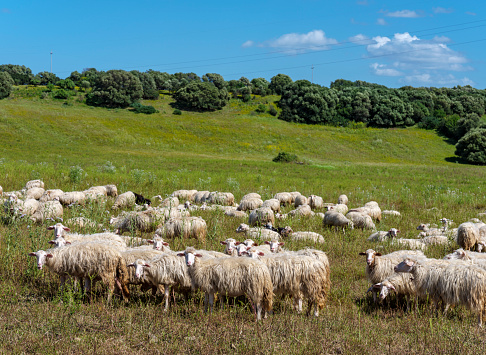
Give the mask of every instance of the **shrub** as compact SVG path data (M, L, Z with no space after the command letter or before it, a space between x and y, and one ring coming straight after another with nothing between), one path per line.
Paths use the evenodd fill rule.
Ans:
M174 115L181 115L182 114L181 110L177 109L176 108L173 112Z
M14 81L8 72L0 72L0 99L2 99L8 97L11 93L14 82Z
M433 116L426 116L428 117L424 117L418 124L418 127L423 129L432 130L436 129L440 126L441 122L442 121L438 118Z
M153 107L154 106L147 105L143 105L139 103L134 103L130 105L132 107L132 111L139 113L150 114L157 113L160 112Z
M69 98L70 94L63 89L59 89L54 92L54 98L59 99L65 99Z
M271 161L276 162L280 162L287 163L294 162L298 160L298 157L294 154L292 154L284 152L279 152L277 156Z
M72 183L77 183L81 182L85 175L84 170L79 166L72 166L70 169L69 173L69 177Z
M272 105L269 105L269 111L268 109L269 114L273 116L277 116L278 112L276 108Z
M461 138L456 145L456 149L455 154L466 160L468 162L472 164L485 165L486 163L486 128L480 128L482 127L472 129Z
M263 104L259 104L255 111L259 113L264 113L266 110L266 106Z
M99 74L94 81L92 90L86 97L86 104L93 106L100 106L110 108L124 108L129 106L133 103L142 98L143 92L142 85L138 77L131 73L121 70L110 70L104 73Z

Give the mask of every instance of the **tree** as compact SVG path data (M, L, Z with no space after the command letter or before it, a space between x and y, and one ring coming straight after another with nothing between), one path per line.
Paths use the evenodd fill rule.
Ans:
M271 81L269 85L269 89L274 93L278 95L282 95L284 87L292 83L292 79L288 76L284 74L277 74L277 75L271 78Z
M252 90L252 92L257 95L265 96L269 94L270 92L269 86L269 82L266 79L262 78L255 78L251 80Z
M212 73L206 73L202 78L203 82L208 82L214 84L218 90L226 89L227 85L226 81L224 79L220 74Z
M457 122L455 129L455 138L459 140L461 138L469 131L479 126L480 122L480 117L475 113L472 113L468 114L464 117L459 119Z
M143 91L143 99L151 100L155 100L159 98L159 93L156 87L154 77L148 73L144 73L137 71L133 70L135 71L131 71L131 73L138 77L142 85Z
M456 145L456 149L455 154L461 157L467 161L472 164L486 165L486 128L480 127L471 130L467 133L460 139Z
M111 108L122 108L127 107L134 102L142 98L143 92L142 85L138 77L129 72L122 70L110 70L105 73L101 73L96 79L91 92L87 95L86 102L88 105L97 106L101 106Z
M204 110L215 110L223 108L227 103L229 98L226 89L220 90L214 85L208 82L193 82L178 90L173 96L178 105L187 109Z
M0 71L0 100L9 96L12 90L13 84L14 86L14 81L8 72L4 71Z
M69 77L70 81L71 80L77 85L79 86L80 82L81 82L82 74L77 71L72 71Z
M165 84L169 79L170 81L170 74L169 74L165 72L156 71L151 69L146 72L149 74L153 77L155 84L157 90L161 90L165 89Z
M34 77L30 68L26 67L23 65L3 64L5 65L0 65L0 72L6 72L10 75L14 82L14 85L27 85L31 83L31 81Z
M54 74L46 71L43 72L39 72L37 75L36 73L36 77L39 81L40 85L55 84L61 79Z

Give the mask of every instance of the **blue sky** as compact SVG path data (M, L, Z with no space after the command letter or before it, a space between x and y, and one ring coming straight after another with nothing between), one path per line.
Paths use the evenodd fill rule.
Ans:
M288 75L294 80L306 79L325 86L337 79L362 80L392 87L411 86L441 86L469 85L481 89L486 89L486 4L481 0L449 1L380 1L376 0L328 1L307 0L297 1L186 1L182 0L154 1L97 1L1 0L0 5L0 64L17 64L29 66L34 73L50 70L50 53L52 49L52 71L62 78L69 76L72 71L93 67L99 70L119 69L144 71L151 69L170 73L193 72L201 76L206 73L220 73L226 80L263 77L268 80L279 72Z

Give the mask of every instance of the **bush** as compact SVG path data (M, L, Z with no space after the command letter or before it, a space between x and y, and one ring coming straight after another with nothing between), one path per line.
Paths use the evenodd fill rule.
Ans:
M173 112L174 115L181 115L182 114L181 110L177 109L176 108Z
M96 78L92 90L86 97L86 104L93 106L100 106L110 108L125 108L129 106L133 103L142 98L143 92L142 85L138 77L131 73L121 70L110 70L105 73L100 73Z
M208 82L193 82L178 90L173 96L176 101L178 106L188 109L206 111L221 110L227 103L229 98L227 90L225 88L220 90L212 83Z
M460 139L456 145L456 149L455 154L459 156L464 159L471 164L486 165L486 128L476 128L471 130L467 133Z
M294 154L292 154L284 152L279 152L277 156L271 161L276 162L280 162L287 163L294 162L298 160L298 157Z
M255 111L259 113L264 113L266 110L266 106L263 104L259 104Z
M269 111L268 109L269 114L273 116L277 116L278 112L276 108L272 105L269 105Z
M423 129L432 130L436 129L440 126L441 122L442 121L438 118L433 116L426 116L428 117L424 117L418 124L418 127Z
M14 81L8 72L0 72L0 99L2 99L8 97L11 93L14 82Z
M149 114L157 113L160 112L153 107L154 106L147 105L143 105L139 103L134 103L131 105L133 111L136 113L140 113Z
M63 89L59 89L54 92L54 98L59 99L65 99L69 98L70 94Z
M69 177L72 183L76 183L74 184L81 182L85 175L86 175L83 169L79 166L72 166L70 169L69 173Z

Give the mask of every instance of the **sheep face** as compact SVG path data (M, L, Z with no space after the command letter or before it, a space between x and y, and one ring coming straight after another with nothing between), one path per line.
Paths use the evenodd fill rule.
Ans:
M369 249L364 252L359 253L359 255L365 255L366 257L366 261L368 266L373 266L375 261L375 256L381 256L381 253L378 253L373 250L373 249Z
M55 239L48 242L48 243L53 245L58 248L63 247L63 246L71 244L72 243L67 241L61 236L56 238Z
M388 233L389 233L390 237L395 238L396 238L398 234L400 231L395 228L391 228Z
M255 250L255 249L248 248L248 250L244 252L247 256L253 259L258 259L260 257L266 255L263 252Z
M157 237L152 240L147 240L148 243L153 245L153 249L157 250L162 251L164 246L168 247L169 245L169 243L163 241L163 239L159 237Z
M55 225L47 227L48 230L54 230L54 236L55 238L62 237L64 233L64 231L70 231L70 229L69 228L62 225L62 223L58 223Z
M29 256L33 256L36 257L37 263L37 267L38 269L42 269L43 265L45 265L47 261L47 258L51 258L54 256L53 255L43 250L38 250L40 251L29 253Z
M151 266L144 261L145 260L138 259L132 264L127 265L127 267L135 267L135 275L137 279L141 279L143 277L144 273L144 269L145 267L149 267Z
M279 242L275 240L271 240L273 241L265 241L265 244L268 244L270 246L270 250L273 254L274 253L278 252L279 246L283 246L284 244L284 242Z
M225 240L220 242L221 244L226 246L225 250L224 252L229 255L232 255L233 251L236 247L236 240L232 238L229 238Z
M247 239L242 243L248 247L257 246L258 244L254 242L254 241L250 239Z
M251 246L248 246L243 243L240 244L236 246L237 254L238 256L242 256L248 254L248 252L251 248Z
M189 267L194 265L196 260L196 257L202 257L202 255L200 254L196 254L195 252L186 250L184 253L179 253L176 255L180 256L184 256L185 258L186 265Z
M457 250L456 250L452 253L445 256L443 259L448 260L454 260L463 259L466 257L466 253L463 249L459 249Z
M414 260L406 259L396 266L395 265L394 271L397 272L407 273L411 273L415 264Z
M237 233L241 233L249 230L249 226L248 225L243 223L244 224L240 224L236 230Z
M283 228L280 232L281 235L284 236L290 236L293 232L292 228L289 226L287 226Z

